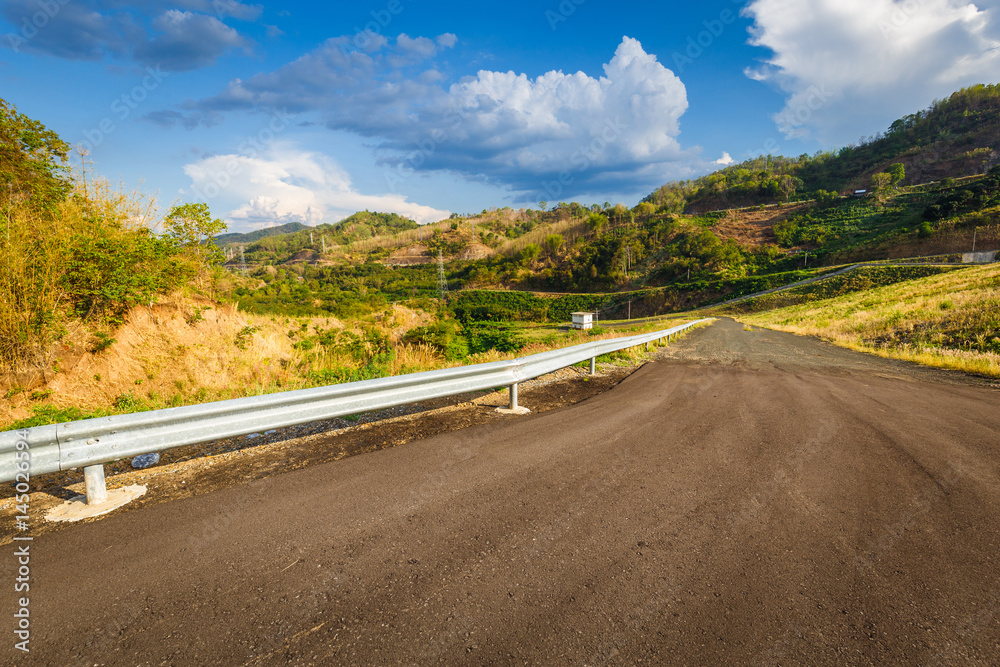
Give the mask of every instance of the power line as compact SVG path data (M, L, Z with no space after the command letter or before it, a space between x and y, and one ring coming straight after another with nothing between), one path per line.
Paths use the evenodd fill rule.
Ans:
M440 297L443 301L446 297L448 290L448 286L444 268L444 264L442 251L439 249L438 260L438 286Z

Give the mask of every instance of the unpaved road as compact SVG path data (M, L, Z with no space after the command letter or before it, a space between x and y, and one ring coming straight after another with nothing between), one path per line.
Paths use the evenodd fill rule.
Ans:
M177 501L156 505L41 536L31 546L31 654L14 652L13 620L6 610L0 659L13 664L62 665L492 664L993 665L1000 655L1000 392L986 383L857 354L789 334L752 330L724 319L687 337L665 359L645 366L612 389L575 406L470 428ZM13 581L12 545L7 545L3 572ZM13 610L12 585L4 584L3 609Z

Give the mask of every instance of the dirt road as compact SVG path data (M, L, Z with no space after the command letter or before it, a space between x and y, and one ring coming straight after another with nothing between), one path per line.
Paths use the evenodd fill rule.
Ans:
M0 663L47 665L571 664L897 665L996 664L1000 648L1000 392L985 383L858 354L788 334L750 330L725 319L697 332L613 389L574 406L471 428L178 501L156 505L39 537L31 546L31 654L14 651L13 619L8 612ZM3 552L4 575L14 580L13 547ZM12 585L4 584L3 609L13 610Z

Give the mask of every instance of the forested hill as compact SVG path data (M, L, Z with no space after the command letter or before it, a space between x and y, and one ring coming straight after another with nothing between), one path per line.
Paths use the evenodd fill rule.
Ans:
M228 233L215 236L211 241L220 247L228 245L245 245L270 236L275 236L293 233L302 230L307 230L308 226L300 222L293 222L282 225L271 227L247 233Z
M903 185L919 184L944 178L981 174L1000 162L1000 85L976 85L956 92L946 99L935 102L928 109L897 119L887 130L856 145L849 145L838 150L796 157L761 156L694 180L667 183L644 200L677 212L703 213L708 211L815 197L817 192L845 192L869 187L874 174L884 172L893 164L903 164L906 176Z
M291 233L271 235L255 240L246 247L246 258L255 262L283 261L302 252L310 252L322 250L327 244L331 247L345 245L383 235L390 235L409 230L417 229L419 225L411 219L394 213L384 213L363 211L354 214L338 222L330 224L321 224L314 227L303 226Z

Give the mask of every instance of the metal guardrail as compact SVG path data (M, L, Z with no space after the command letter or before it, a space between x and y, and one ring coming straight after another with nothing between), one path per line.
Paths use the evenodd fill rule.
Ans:
M510 408L517 408L517 383L590 359L592 374L597 356L671 337L708 319L702 319L653 333L593 342L516 359L223 401L0 432L0 482L16 481L18 474L36 475L84 467L89 503L102 502L106 495L103 464L124 458L268 430L502 386L510 386Z

